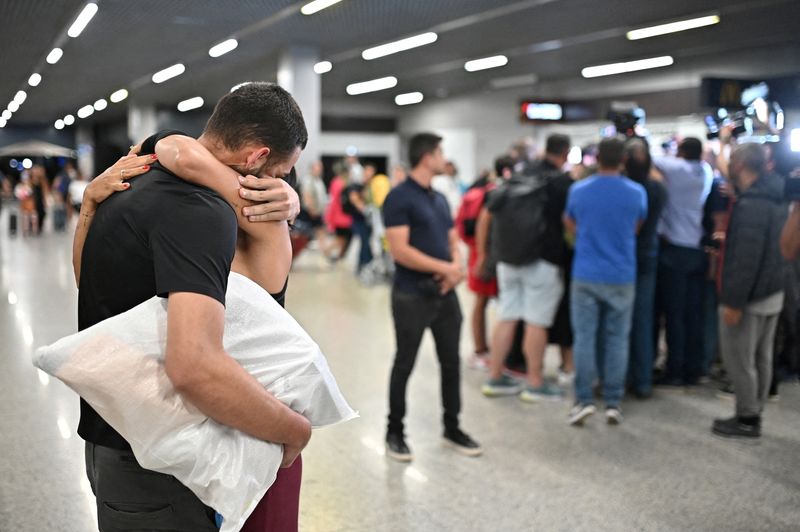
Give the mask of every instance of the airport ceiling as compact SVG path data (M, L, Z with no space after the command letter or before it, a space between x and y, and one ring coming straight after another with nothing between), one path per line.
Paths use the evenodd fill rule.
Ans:
M121 88L130 90L130 99L92 116L91 121L123 115L126 104L133 101L173 107L181 100L200 95L210 105L237 83L256 79L275 80L279 53L289 44L318 47L321 58L333 62L333 71L322 75L323 103L330 98L391 104L396 94L420 90L430 99L486 90L494 79L535 74L541 82L579 80L582 67L670 54L675 58L674 71L699 65L736 65L738 54L761 49L771 58L769 68L779 74L796 71L800 48L798 0L474 0L345 0L308 17L299 12L306 1L280 0L97 0L99 11L79 38L68 38L65 33L87 0L0 0L0 107L11 101L18 90L25 89L29 96L8 125L49 123ZM626 30L710 14L719 13L722 22L714 26L638 41L627 41ZM439 33L437 43L371 61L361 59L362 49L428 31ZM345 95L347 84L394 74L400 82L393 90L353 97ZM465 60L504 54L510 59L506 67L470 73L463 70ZM158 85L149 81L152 73L179 62L186 64L185 74ZM240 41L237 49L218 58L210 58L208 48L232 36ZM55 65L46 64L45 57L58 44L64 49L63 58ZM36 71L44 78L38 87L29 87L26 80Z

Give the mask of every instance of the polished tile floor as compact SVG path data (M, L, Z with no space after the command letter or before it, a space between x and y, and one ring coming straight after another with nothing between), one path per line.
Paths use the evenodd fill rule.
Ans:
M312 251L299 258L291 278L288 309L322 346L343 390L362 418L317 432L305 454L305 471L301 509L301 529L306 532L505 531L781 531L800 530L800 385L786 384L779 403L767 407L764 438L756 445L715 439L708 430L712 417L730 414L732 402L716 398L711 388L690 394L658 395L648 402L625 402L626 423L616 428L606 426L599 417L580 430L566 426L567 403L529 405L512 398L487 400L478 392L484 374L463 369L464 427L487 448L483 458L462 457L441 446L437 370L431 339L426 338L409 390L408 437L417 459L409 466L385 458L383 444L387 381L394 347L386 287L361 287L344 264L331 269ZM85 532L96 530L93 499L83 472L82 442L74 435L79 412L77 398L67 387L32 368L30 358L34 348L76 330L76 294L70 270L70 236L49 233L37 239L8 238L4 212L0 229L0 532ZM471 342L465 325L462 354L470 353ZM469 294L460 293L465 312L472 302ZM555 369L555 356L548 354L548 371Z

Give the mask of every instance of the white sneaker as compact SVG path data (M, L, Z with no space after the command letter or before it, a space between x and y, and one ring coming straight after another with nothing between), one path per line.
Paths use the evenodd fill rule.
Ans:
M617 407L611 407L606 409L606 420L609 425L617 425L621 424L624 419L620 409Z
M467 364L470 369L483 371L487 371L489 366L489 354L486 352L479 353L475 352L469 359Z
M568 424L575 426L582 426L585 420L596 412L596 406L592 404L576 404L570 411L568 419Z
M557 382L560 387L569 387L574 381L575 375L574 371L572 372L566 372L559 368L557 375Z

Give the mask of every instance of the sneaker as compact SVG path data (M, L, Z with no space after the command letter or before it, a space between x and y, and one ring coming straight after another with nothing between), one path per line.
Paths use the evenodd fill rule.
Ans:
M527 372L522 368L517 368L513 367L505 366L503 370L503 374L511 378L516 379L523 380L527 378Z
M520 400L525 402L534 403L542 401L558 401L563 398L564 392L558 387L545 381L542 386L538 387L526 386L519 396Z
M405 442L403 434L393 433L387 433L386 440L386 451L388 456L400 462L409 462L413 460L413 456L410 449Z
M726 419L715 419L712 426L712 433L718 436L729 438L737 438L752 439L759 438L761 434L760 423L750 424L743 423L738 416Z
M585 420L596 412L596 406L592 404L579 404L574 405L569 414L568 421L569 424L575 426L582 426Z
M445 430L443 437L443 443L447 446L452 448L463 455L475 457L481 455L483 451L482 447L468 435L459 429L453 430Z
M468 368L475 370L484 371L488 370L489 362L489 353L484 351L485 352L476 352L469 358L468 363Z
M624 419L620 407L607 407L606 412L605 412L607 424L612 425L617 425L621 424Z
M522 389L522 384L511 378L506 375L502 375L499 379L491 379L485 382L482 387L482 393L488 397L496 397L514 395L519 394Z
M557 382L560 387L567 387L571 385L574 381L575 375L574 371L570 372L566 372L559 367L557 375Z

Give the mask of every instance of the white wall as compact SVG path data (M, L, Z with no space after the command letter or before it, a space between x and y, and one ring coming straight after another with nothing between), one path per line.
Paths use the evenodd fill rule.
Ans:
M378 133L322 132L318 144L320 155L344 156L346 149L350 146L356 147L359 154L375 156L386 156L388 160L388 170L391 170L392 165L402 162L400 151L400 136L395 133Z
M507 151L513 142L523 137L534 135L534 128L519 121L517 105L525 96L517 90L508 90L442 99L434 99L403 109L400 114L398 128L404 140L416 133L430 131L440 134L444 137L443 148L448 159L452 159L459 169L459 177L466 183L471 183L483 168L492 168L494 159Z

